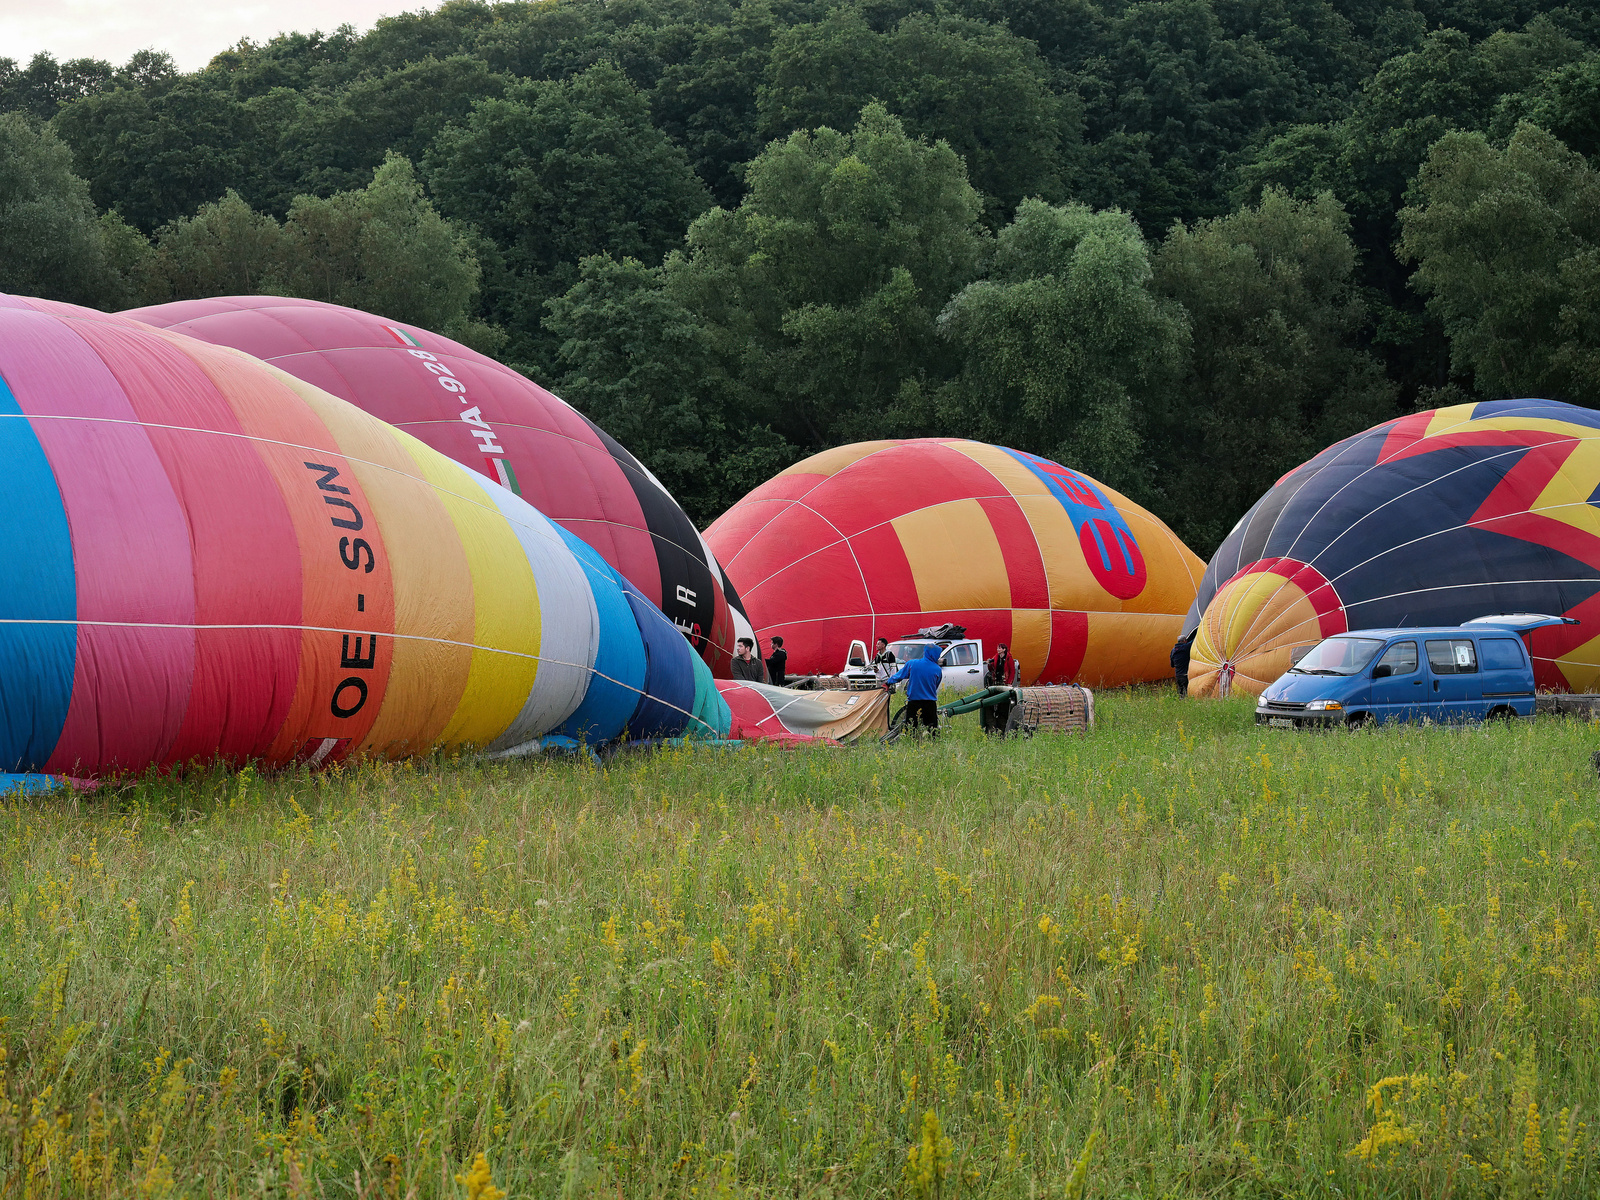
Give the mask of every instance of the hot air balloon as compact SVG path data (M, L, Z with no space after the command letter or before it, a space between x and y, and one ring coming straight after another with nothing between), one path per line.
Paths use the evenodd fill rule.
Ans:
M1600 515L1593 502L1600 485L1600 413L1556 401L1521 399L1461 405L1401 417L1339 442L1283 477L1240 521L1211 560L1184 629L1198 630L1192 650L1191 689L1202 695L1236 687L1257 694L1291 666L1293 649L1349 629L1454 624L1482 615L1530 612L1570 616L1580 622L1528 634L1540 688L1591 691L1600 676Z
M728 676L735 635L751 632L722 572L691 521L656 478L611 437L563 401L511 369L448 338L411 325L317 301L265 296L244 296L185 301L133 310L122 315L250 353L408 432L451 459L496 481L587 542L686 634L719 676Z
M783 635L791 674L837 672L853 639L895 638L945 621L960 624L990 647L1006 641L1019 662L1023 683L1073 681L1113 684L1165 677L1168 655L1204 567L1161 521L1111 489L1080 473L1025 452L958 439L861 442L827 451L795 464L739 501L707 531L707 542L735 583L754 625L764 636Z
M666 620L585 547L510 492L347 403L240 352L72 306L0 295L0 562L0 770L82 775L207 759L331 763L357 754L393 757L460 745L512 752L558 730L593 740L728 729L728 709L696 700L715 689L708 670Z

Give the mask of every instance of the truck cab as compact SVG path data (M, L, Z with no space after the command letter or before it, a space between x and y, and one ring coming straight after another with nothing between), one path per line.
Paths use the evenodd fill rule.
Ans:
M897 660L897 669L913 659L924 657L926 646L934 645L940 648L940 664L943 674L942 688L960 692L977 690L983 686L984 654L981 640L968 638L940 639L916 637L905 637L891 642L890 648Z
M1572 619L1531 613L1478 617L1459 626L1354 630L1325 639L1296 660L1294 666L1265 690L1256 709L1256 724L1289 729L1410 722L1458 723L1495 718L1531 718L1535 710L1535 688L1532 663L1520 634L1548 625L1576 622Z

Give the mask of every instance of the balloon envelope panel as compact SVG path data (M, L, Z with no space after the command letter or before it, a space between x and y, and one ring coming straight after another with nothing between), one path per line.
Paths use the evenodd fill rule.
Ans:
M1252 508L1212 557L1185 628L1196 629L1190 685L1201 694L1235 686L1258 694L1291 665L1291 649L1349 629L1455 624L1484 614L1534 612L1576 617L1581 624L1535 631L1529 638L1540 688L1589 691L1600 681L1600 513L1600 413L1559 402L1526 398L1457 406L1401 417L1336 444L1287 475Z
M1113 684L1167 675L1167 656L1204 567L1156 517L1085 475L1024 452L955 438L860 443L830 450L796 464L745 497L707 531L707 541L737 587L753 623L763 636L783 635L791 674L839 671L852 639L895 638L947 620L964 625L990 649L1005 641L1019 660L1023 683L1081 680Z
M717 673L727 676L736 624L744 620L730 606L723 573L690 520L659 482L623 447L569 405L511 369L439 334L350 309L309 300L256 296L183 301L130 311L125 316L248 352L404 430L451 459L498 482L591 545L690 638Z
M84 774L205 759L331 762L359 753L391 757L451 746L514 747L567 721L587 697L601 635L601 591L616 648L644 663L637 623L614 580L595 583L554 525L515 496L357 408L239 352L71 306L0 296L0 488L8 513L0 538L0 769Z

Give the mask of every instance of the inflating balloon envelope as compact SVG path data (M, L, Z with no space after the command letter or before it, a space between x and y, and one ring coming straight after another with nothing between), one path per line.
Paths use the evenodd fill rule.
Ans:
M513 750L555 733L581 740L726 733L730 717L707 668L674 626L591 549L506 489L340 399L240 352L74 306L0 296L0 503L7 515L0 541L0 770L89 774L198 760L331 763L357 754L392 758L450 746Z
M751 632L724 574L689 518L657 479L612 437L568 404L510 368L438 333L357 310L310 300L268 296L241 296L182 301L127 312L125 316L249 353L417 437L433 449L519 495L552 520L588 543L690 639L718 676L728 677L735 636Z
M1210 562L1184 630L1198 630L1192 649L1191 688L1201 695L1236 687L1257 694L1290 667L1294 650L1348 629L1457 624L1488 613L1554 613L1579 620L1527 634L1540 689L1591 691L1600 674L1600 413L1557 401L1519 399L1455 406L1396 419L1335 444L1279 481L1239 522Z
M1087 475L1029 453L966 440L929 438L844 445L796 463L743 498L707 530L707 541L738 588L748 614L762 636L783 635L792 674L834 674L843 665L853 639L896 638L952 621L983 642L987 653L1005 641L1020 664L1023 683L1081 680L1112 685L1166 677L1169 653L1204 567L1160 519Z

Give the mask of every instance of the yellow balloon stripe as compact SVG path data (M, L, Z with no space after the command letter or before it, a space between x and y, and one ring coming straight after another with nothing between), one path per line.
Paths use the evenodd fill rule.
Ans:
M438 494L455 527L470 570L474 623L471 671L459 705L441 736L446 744L488 745L516 719L535 684L542 638L538 595L533 573L517 536L470 471L439 455L408 434L396 434Z

